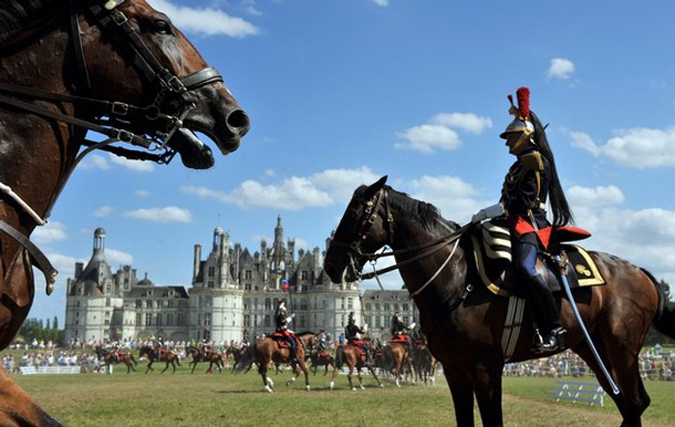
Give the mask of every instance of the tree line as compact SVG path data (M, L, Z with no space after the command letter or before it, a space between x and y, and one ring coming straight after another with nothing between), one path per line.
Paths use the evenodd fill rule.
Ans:
M15 342L21 341L19 339L20 337L24 343L30 344L34 340L47 342L51 340L55 346L61 346L64 344L65 330L59 328L58 317L54 316L53 320L47 319L45 323L43 319L33 318L26 319L20 328Z

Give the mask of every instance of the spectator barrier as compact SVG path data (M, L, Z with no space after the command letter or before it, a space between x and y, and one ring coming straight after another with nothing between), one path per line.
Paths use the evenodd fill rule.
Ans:
M558 386L555 386L554 391L550 396L552 398L557 402L564 401L571 401L573 404L577 402L583 402L588 403L592 406L597 403L604 407L604 399L605 393L601 386L597 383L564 381L557 381Z

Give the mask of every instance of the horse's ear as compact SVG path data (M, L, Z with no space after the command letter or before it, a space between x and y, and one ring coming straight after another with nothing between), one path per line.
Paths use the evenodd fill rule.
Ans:
M364 194L366 198L370 198L374 196L376 193L382 189L386 182L388 177L387 175L386 175L382 177L376 182L367 188Z

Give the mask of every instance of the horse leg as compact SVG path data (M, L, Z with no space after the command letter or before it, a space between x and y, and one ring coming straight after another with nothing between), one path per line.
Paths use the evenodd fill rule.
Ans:
M361 368L357 368L357 375L359 382L359 388L361 389L365 389L364 385L363 387L362 378L363 376Z
M475 364L472 373L472 379L483 425L488 426L503 426L502 398L502 374L503 363L498 360L490 359L479 361Z
M190 363L192 366L191 374L193 374L195 370L197 363L196 359L195 359Z
M453 401L457 426L464 427L474 427L473 400L473 395L474 391L470 376L468 374L469 369L457 369L449 364L443 363L443 372L449 386Z
M172 374L175 374L176 370L176 366L174 361L171 362L171 363L173 370Z
M353 391L357 390L356 389L353 384L352 379L353 372L354 370L355 364L349 364L349 368L348 375L347 373L350 389Z
M166 365L164 369L161 372L162 375L169 367L169 363L171 362L167 361L166 360Z
M338 375L339 369L337 365L337 363L334 367L330 383L329 384L329 389L332 390L333 390L334 386L334 381L337 375Z
M609 355L605 348L602 340L594 337L594 343L598 352L620 391L620 395L614 395L608 382L588 345L583 341L573 349L587 364L596 374L596 378L603 388L614 401L623 417L622 426L641 426L641 415L649 405L651 401L645 389L639 372L638 355L633 352L619 350L613 351Z
M371 364L367 366L369 370L374 379L377 381L378 385L380 388L384 388L384 385L380 380L376 374L375 369L372 363Z
M274 383L267 375L268 370L270 361L263 360L259 365L259 372L262 378L264 389L270 393L272 393L274 388Z
M29 396L2 370L0 370L0 425L7 426L31 425L38 426L63 426L58 420L52 417L42 410L33 399Z
M307 367L304 358L304 354L303 356L300 360L300 368L304 374L305 378L305 387L307 391L310 391L310 386L309 382L308 369Z

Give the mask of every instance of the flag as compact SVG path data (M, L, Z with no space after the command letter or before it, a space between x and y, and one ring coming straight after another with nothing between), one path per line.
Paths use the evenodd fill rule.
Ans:
M282 281L282 285L284 290L289 290L290 288L289 281L287 279L283 279Z

